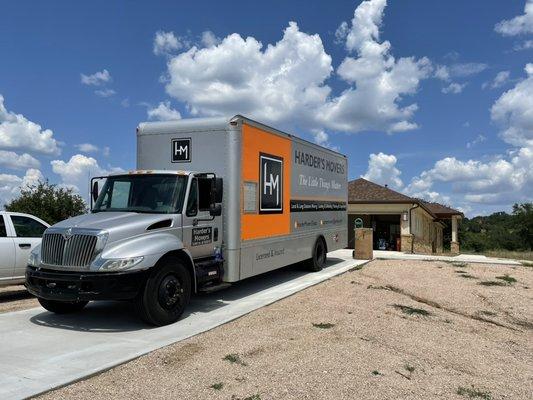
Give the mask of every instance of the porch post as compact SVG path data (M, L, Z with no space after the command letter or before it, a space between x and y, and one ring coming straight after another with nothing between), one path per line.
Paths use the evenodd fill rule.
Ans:
M450 249L452 253L459 253L460 251L460 246L458 240L458 222L459 218L457 215L453 215L452 218L452 235Z

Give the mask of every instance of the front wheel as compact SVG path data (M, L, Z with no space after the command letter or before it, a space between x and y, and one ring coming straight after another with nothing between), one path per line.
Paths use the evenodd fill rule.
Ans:
M42 307L51 312L58 314L65 314L72 313L80 311L87 305L88 301L68 302L61 301L42 299L44 298L37 298Z
M318 238L313 248L312 258L308 261L309 269L313 272L317 272L323 269L326 259L327 254L326 245L322 238Z
M177 321L182 314L190 299L191 293L191 279L189 273L179 259L172 257L168 257L160 262L160 265L156 267L147 280L146 284L139 294L136 300L136 307L141 319L150 324L158 326L167 325Z

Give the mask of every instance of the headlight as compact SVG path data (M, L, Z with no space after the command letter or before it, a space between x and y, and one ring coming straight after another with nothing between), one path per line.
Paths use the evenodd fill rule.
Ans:
M112 259L106 260L100 269L103 270L122 270L130 268L138 264L142 261L144 257L140 256L141 257L137 257L118 259Z
M33 267L38 267L39 261L39 257L38 253L31 252L28 261L28 265L32 266Z

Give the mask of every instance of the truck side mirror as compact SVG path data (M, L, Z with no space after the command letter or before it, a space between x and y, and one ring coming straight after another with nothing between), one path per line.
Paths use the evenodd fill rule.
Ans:
M213 217L220 216L222 213L222 208L221 204L215 204L210 207L210 211L209 212L211 217Z
M215 194L215 203L221 203L223 199L223 180L224 179L216 177L218 178L215 178L215 188L214 186Z
M93 201L96 202L96 201L98 197L99 192L98 187L98 182L96 179L93 184L91 193Z

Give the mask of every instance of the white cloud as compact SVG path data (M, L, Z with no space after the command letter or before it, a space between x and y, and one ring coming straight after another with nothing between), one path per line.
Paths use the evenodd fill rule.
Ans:
M350 30L350 28L347 22L343 21L339 26L336 31L335 34L335 43L339 44L344 42Z
M180 49L184 46L180 39L172 32L165 32L160 30L156 32L154 39L153 46L153 51L155 55L167 55L175 51Z
M484 134L478 134L476 138L469 142L467 142L466 147L469 149L487 140L486 136L482 135Z
M206 31L202 32L201 40L201 44L205 47L211 47L216 45L220 43L221 39L217 37L214 33L208 30L209 31Z
M44 181L44 178L40 171L36 169L28 169L23 177L20 177L16 175L8 174L0 174L0 209L3 209L4 205L16 197L20 194L20 189L28 186L32 186L36 184L40 181Z
M152 107L148 108L147 113L149 119L162 121L175 120L181 119L181 114L176 110L172 108L169 101L159 102L159 105L156 107Z
M106 157L109 157L110 153L110 147L108 146L104 146L102 150L102 154Z
M447 94L457 94L461 93L466 86L467 85L466 83L460 84L455 82L451 82L448 86L441 89L442 93Z
M400 177L401 171L396 167L397 159L394 155L388 155L381 152L377 154L370 154L367 172L362 177L373 182L383 185L387 185L393 188L399 189L404 185Z
M505 36L513 36L522 34L533 33L533 0L526 0L524 14L520 15L508 20L504 20L495 25L495 31Z
M66 186L71 187L82 195L86 200L88 197L90 182L91 177L101 175L107 175L112 172L116 172L123 171L119 168L114 168L106 169L101 167L95 158L86 156L81 154L76 154L70 158L70 160L66 162L62 160L55 160L51 161L51 164L53 172L60 176L62 184Z
M94 93L100 97L102 97L106 98L112 96L116 94L116 91L112 89L106 88L102 89L98 89L97 91L96 89Z
M97 146L90 143L81 143L83 144L78 144L74 146L80 151L86 153L91 153L98 152L99 148Z
M16 169L39 168L40 163L37 159L30 155L26 153L20 155L14 152L8 151L0 150L0 166L9 167L7 168Z
M49 129L43 129L40 125L29 120L21 114L17 114L6 109L4 105L4 97L0 94L0 148L7 149L19 149L36 153L56 155L60 153L59 143L53 137L53 132Z
M510 75L510 71L500 71L495 77L493 81L491 82L487 82L483 83L482 88L484 89L488 87L495 89L500 87L504 85L509 81Z
M453 64L449 67L450 75L453 77L466 77L478 74L488 68L488 65L484 63L456 63L458 64Z
M502 94L500 98L495 102L491 109L491 118L502 127L501 136L506 142L516 146L526 146L533 147L533 64L527 64L525 68L527 76L525 79L517 83L515 87Z
M513 48L515 51L519 51L533 49L533 40L526 40L521 43L515 45Z
M80 74L82 84L92 86L101 86L112 81L112 78L108 70L105 69L90 75Z
M347 86L338 96L333 96L331 87L325 83L333 72L332 59L325 51L320 36L301 32L296 22L291 22L278 42L265 47L253 37L244 38L235 33L223 38L218 44L202 48L195 46L171 58L168 63L168 79L166 90L169 95L185 103L192 115L225 115L241 113L256 119L281 126L298 124L301 128L324 130L328 129L350 132L368 130L403 131L416 128L416 124L412 119L417 108L416 104L400 105L406 96L416 93L420 81L429 75L432 66L427 58L417 60L411 57L395 59L390 52L391 45L388 41L380 42L378 34L386 1L380 0L364 1L356 10L351 24L342 24L346 29L346 49L355 55L346 58L338 69L337 73Z

